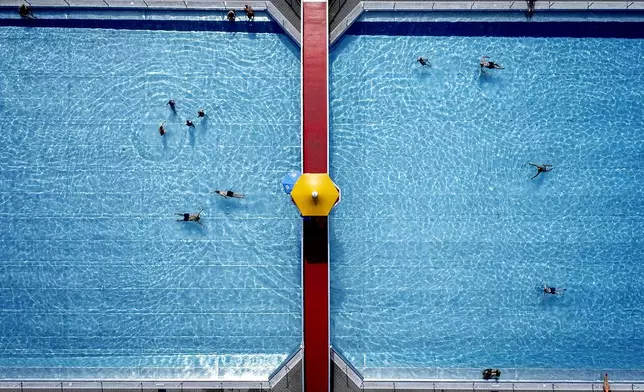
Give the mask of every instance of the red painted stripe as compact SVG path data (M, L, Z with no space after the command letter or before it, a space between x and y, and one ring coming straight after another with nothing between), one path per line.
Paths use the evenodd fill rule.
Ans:
M303 266L304 370L304 389L308 392L328 392L330 387L329 372L330 360L329 343L329 296L328 235L327 218L305 220L303 226ZM328 108L327 103L328 81L327 59L328 53L327 28L327 2L308 3L304 1L303 6L302 52L303 140L303 171L309 173L326 173L328 165L327 159L328 145Z

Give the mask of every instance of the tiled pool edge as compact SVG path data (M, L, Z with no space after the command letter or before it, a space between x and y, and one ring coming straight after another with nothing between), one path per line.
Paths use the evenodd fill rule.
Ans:
M391 379L373 379L365 378L338 352L332 349L331 355L332 361L332 383L334 392L349 392L369 390L388 391L413 390L432 391L479 391L483 392L518 391L524 392L539 391L571 391L601 391L603 387L602 380L594 381L516 381L512 380L504 381L460 380L453 380ZM611 391L644 391L644 382L611 382Z
M131 391L157 391L164 390L168 392L181 392L200 391L205 389L228 390L232 389L243 390L273 391L277 392L302 391L301 377L303 352L299 349L285 360L283 364L265 380L206 380L200 381L184 380L103 380L97 379L96 381L82 380L31 380L27 381L15 380L0 380L0 391L7 392L22 392L27 391L32 392L40 390L53 391L102 391L108 390Z
M502 1L457 1L361 1L346 15L329 34L330 45L334 45L338 40L365 11L488 11L527 11L527 3L523 0L512 1L508 0ZM644 1L638 0L636 1L535 1L535 10L570 11L644 11Z
M278 8L271 1L214 1L210 2L206 1L176 0L23 0L0 0L0 7L17 7L24 3L27 3L34 7L61 8L80 8L84 9L91 8L101 9L116 8L141 9L167 10L196 11L225 11L231 9L242 11L246 4L251 5L257 12L267 12L274 21L281 26L286 33L291 38L301 47L301 33L292 23L289 19L284 16Z

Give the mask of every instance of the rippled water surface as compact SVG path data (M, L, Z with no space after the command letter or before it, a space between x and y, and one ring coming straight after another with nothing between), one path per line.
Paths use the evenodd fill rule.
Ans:
M331 54L331 172L343 192L343 200L336 210L332 230L332 341L367 376L394 375L390 370L440 369L422 374L432 377L480 377L479 369L486 367L526 369L562 369L587 370L597 379L600 369L644 370L644 148L644 40L469 37L346 36ZM507 69L480 74L478 64L480 55L489 55ZM551 163L555 170L531 180L536 171L526 162ZM567 289L564 296L543 296L542 283ZM419 56L429 57L432 67L422 67L413 61Z
M264 378L299 344L301 333L299 219L279 187L282 174L300 165L299 51L284 35L264 34L79 29L1 28L0 33L0 281L0 378L81 378ZM197 212L203 208L203 224L175 222L175 212ZM247 194L245 200L228 200L208 192L217 189L230 189ZM162 138L156 129L163 120L168 133ZM176 114L165 105L169 98L176 99ZM204 108L209 117L196 119L199 108ZM195 128L185 127L185 119L193 119Z

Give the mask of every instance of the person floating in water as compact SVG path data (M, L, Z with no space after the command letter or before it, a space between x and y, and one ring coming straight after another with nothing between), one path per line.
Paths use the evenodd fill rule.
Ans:
M181 219L177 219L177 221L184 222L195 222L201 225L200 216L203 211L203 209L196 214L184 213L176 213L176 215L178 215L182 217Z
M195 126L194 124L191 120L187 119L185 125L192 128L196 127Z
M431 66L431 65L428 59L422 57L418 57L416 61L417 62L421 64L423 66Z
M176 105L175 100L172 99L168 101L167 104L170 108L172 111L176 111Z
M488 369L484 369L482 373L483 379L488 380L495 378L493 379L497 379L500 377L501 373L500 369L496 369L486 368Z
M165 121L161 123L158 130L160 135L163 136L165 135L166 131L164 127Z
M550 171L554 169L553 168L552 165L548 164L542 164L544 165L536 164L528 162L528 164L537 168L537 172L531 179L531 180L535 178L541 174L541 173L545 173Z
M235 22L236 18L236 14L234 10L230 9L227 14L227 18L229 22Z
M492 61L489 61L489 56L482 56L480 62L480 66L482 71L484 71L484 69L503 69L505 68L501 65Z
M527 19L531 19L534 13L535 1L536 0L526 0L528 9L527 8L526 15Z
M251 6L247 5L245 5L244 10L246 14L246 15L250 21L254 21L254 11Z
M19 14L22 18L29 19L35 19L35 17L32 12L30 6L23 4L19 7Z
M609 374L605 373L603 383L603 392L611 392L611 391L610 385L608 379L608 375Z
M204 110L202 109L201 108L198 112L198 117L200 118L207 117L207 115L206 115Z
M545 294L558 295L562 295L565 293L566 289L564 288L559 288L551 287L546 284L544 284L543 290L544 296Z
M232 191L228 190L229 191L215 190L214 193L218 194L226 198L244 198L245 196L244 194L236 193Z

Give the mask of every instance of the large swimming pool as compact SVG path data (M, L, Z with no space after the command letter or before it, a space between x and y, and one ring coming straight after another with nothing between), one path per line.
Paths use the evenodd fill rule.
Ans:
M331 235L332 343L367 377L480 378L480 368L501 367L509 378L599 379L601 370L611 369L615 378L641 378L644 367L644 157L644 40L634 39L348 35L331 53L331 173L343 192L343 202L336 208ZM487 54L506 68L481 75L478 64L480 56ZM554 170L531 180L536 171L527 162L554 164ZM543 283L568 289L564 296L543 296ZM424 68L414 61L419 56L428 57L433 66Z
M301 341L300 222L279 186L282 175L300 164L299 50L285 35L236 32L159 31L0 27L0 295L0 378L186 378L230 379L267 377ZM203 209L202 225L175 221L177 213L195 213ZM247 194L244 200L228 200L209 192L227 188ZM161 138L157 127L164 121L167 134ZM176 100L176 114L165 104L170 99ZM207 118L197 118L198 109L205 109ZM193 119L195 128L185 127L185 119Z

